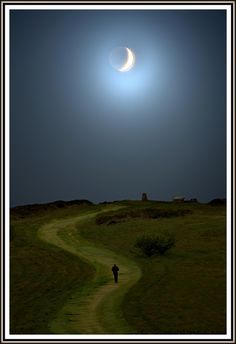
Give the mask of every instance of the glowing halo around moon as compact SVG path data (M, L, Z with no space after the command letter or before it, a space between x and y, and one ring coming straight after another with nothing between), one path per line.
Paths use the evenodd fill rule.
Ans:
M110 62L113 68L114 68L118 71L124 73L122 72L127 72L131 70L134 67L136 58L134 53L130 48L126 47L120 47L113 49L110 55Z

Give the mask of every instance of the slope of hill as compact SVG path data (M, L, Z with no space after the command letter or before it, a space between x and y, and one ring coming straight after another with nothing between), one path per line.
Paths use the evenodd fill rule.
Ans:
M212 334L225 333L225 311L226 307L225 258L226 218L224 205L216 206L195 203L172 204L174 203L124 201L98 205L80 204L73 204L60 208L51 207L22 217L16 211L11 217L11 333L90 333L136 333L143 334L204 333ZM176 245L163 256L158 255L147 258L135 249L135 243L142 233L154 234L170 232L176 239ZM79 325L88 304L88 298L94 297L96 290L101 296L93 312L97 315ZM116 290L111 290L114 286L109 265L115 263L120 264L120 281ZM130 278L133 272L136 278ZM117 321L117 328L112 325Z

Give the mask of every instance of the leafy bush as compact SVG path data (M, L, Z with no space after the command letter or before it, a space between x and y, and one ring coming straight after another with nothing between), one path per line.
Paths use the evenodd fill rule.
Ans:
M191 210L185 209L169 209L169 210L154 208L145 208L141 209L127 209L119 211L112 211L107 214L101 214L97 215L96 220L96 224L100 225L103 224L110 225L127 221L138 218L149 219L168 218L182 216L186 215L191 213Z
M225 206L226 204L226 199L224 198L221 199L219 198L215 199L214 199L209 202L210 205L215 206Z
M137 239L136 244L135 242L135 247L145 254L145 255L149 257L151 256L161 254L159 255L164 255L167 250L168 250L175 245L175 238L169 234L159 234L157 235L152 235L154 236L148 235L144 235Z

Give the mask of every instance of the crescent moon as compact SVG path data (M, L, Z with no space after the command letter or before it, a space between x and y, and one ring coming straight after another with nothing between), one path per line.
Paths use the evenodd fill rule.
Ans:
M132 50L126 47L125 50L126 48L127 54L127 59L125 63L118 69L121 72L126 72L130 70L134 65L135 61L135 55L132 51Z

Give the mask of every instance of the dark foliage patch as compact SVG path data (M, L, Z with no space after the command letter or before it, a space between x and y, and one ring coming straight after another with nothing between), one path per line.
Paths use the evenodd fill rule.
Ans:
M165 209L149 208L143 208L145 209L126 209L122 211L115 212L111 212L108 214L99 214L96 218L96 224L100 225L103 224L110 225L119 223L127 221L131 219L140 218L149 219L168 218L180 216L183 216L187 214L191 213L191 211L186 209L169 210Z
M93 203L87 200L75 200L67 201L59 200L54 202L43 204L31 204L22 206L18 206L13 208L11 208L11 215L16 215L20 217L25 217L31 215L33 215L50 210L61 208L65 208L73 206L80 206L82 205L91 206L94 204Z
M217 198L212 200L208 203L211 205L214 206L222 206L220 205L225 206L226 204L226 199L224 198L220 199L222 198Z
M164 234L159 234L161 235L152 235L154 236L148 235L144 235L137 239L137 240L134 247L138 249L148 257L150 257L154 255L164 255L166 252L168 250L175 245L175 238L168 234L162 235Z

